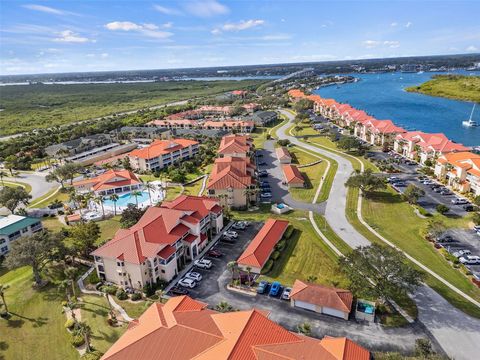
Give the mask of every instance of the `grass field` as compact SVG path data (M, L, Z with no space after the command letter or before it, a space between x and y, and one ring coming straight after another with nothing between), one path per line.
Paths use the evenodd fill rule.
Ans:
M420 85L407 88L405 91L422 93L426 95L450 98L467 101L473 101L479 103L480 101L480 76L445 75L436 75L430 80Z
M243 81L188 81L126 84L91 84L55 85L4 86L0 88L0 96L4 111L0 112L0 135L7 135L39 128L45 128L108 115L121 112L187 99L192 99L237 89L242 89L257 86L263 82L258 80L245 80Z
M25 183L16 181L4 180L1 183L2 186L9 187L21 187L25 189L28 193L30 193L32 189L30 184Z
M29 207L32 208L42 208L46 207L56 200L63 202L67 202L69 198L69 194L60 190L57 191L57 189L53 189L41 197L35 199L30 203Z

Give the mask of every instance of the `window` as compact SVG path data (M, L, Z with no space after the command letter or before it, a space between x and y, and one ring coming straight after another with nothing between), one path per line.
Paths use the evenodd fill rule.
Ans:
M22 231L20 232L24 233L28 232L28 227L26 227L20 230Z
M124 266L124 262L122 261L117 261L117 266Z
M0 239L0 245L6 243L6 240L4 239Z
M165 270L163 269L162 268L161 273L165 273Z

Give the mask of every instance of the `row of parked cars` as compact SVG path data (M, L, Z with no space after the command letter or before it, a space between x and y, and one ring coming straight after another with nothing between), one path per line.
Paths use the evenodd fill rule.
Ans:
M279 297L284 300L289 300L290 298L291 288L282 286L281 283L276 281L272 283L268 283L270 282L263 280L259 282L259 283L256 290L258 294L265 294L271 297Z
M260 199L263 201L268 201L272 198L270 183L266 180L260 180L259 183L260 195ZM260 159L263 155L260 151L256 151L256 162L257 166L264 166L268 164L264 161ZM268 173L264 168L263 170L259 170L257 174L259 179L263 179L268 178L269 174Z
M476 255L472 255L472 252L457 245L457 240L450 235L444 235L436 241L436 247L442 247L446 249L449 253L458 259L461 264L468 265L480 265L480 256ZM476 226L478 232L480 230L480 226Z

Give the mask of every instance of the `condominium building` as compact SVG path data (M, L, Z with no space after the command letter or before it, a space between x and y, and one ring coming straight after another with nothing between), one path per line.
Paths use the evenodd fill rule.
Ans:
M73 186L76 191L80 193L84 193L91 192L97 195L105 195L118 194L135 190L141 188L142 183L138 177L133 172L126 170L114 170L112 169L96 177L83 179L73 182Z
M17 239L23 236L29 236L43 229L40 219L35 218L16 215L11 214L11 215L0 217L0 256L4 255L10 251L11 247L11 243Z
M251 157L253 150L253 140L247 135L241 135L235 134L233 135L227 135L222 138L219 146L218 153L220 157L228 156L235 157Z
M178 138L179 139L163 140L156 140L151 144L143 148L134 150L128 154L129 159L132 167L136 169L144 171L148 170L155 171L160 170L171 165L191 158L199 152L199 143L193 140Z
M223 228L223 216L222 209L217 200L211 198L182 195L173 201L162 203L162 207L149 207L138 223L128 229L119 229L112 240L92 252L98 276L102 279L111 282L123 287L130 287L140 289L147 284L151 284L161 281L169 281L176 276L185 264L197 258L206 245L209 239Z
M435 166L435 175L438 179L447 181L448 185L453 187L456 190L465 193L471 192L476 196L480 195L480 155L469 152L458 152L456 153L450 153L442 155L437 159Z

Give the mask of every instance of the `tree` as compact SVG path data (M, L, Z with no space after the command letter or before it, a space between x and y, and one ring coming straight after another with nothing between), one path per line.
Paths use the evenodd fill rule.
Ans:
M421 357L423 359L427 359L431 357L432 355L436 355L432 348L431 342L427 339L420 338L415 340L415 356Z
M427 225L425 229L425 237L428 239L438 239L447 229L445 225L442 221L438 220L430 220Z
M309 323L305 322L300 324L297 327L297 331L302 334L306 336L310 336L311 334L311 326Z
M342 136L337 143L338 147L347 151L351 151L352 149L357 150L362 146L362 144L360 140L355 137L349 136Z
M92 332L90 326L85 323L87 322L79 322L76 327L75 332L76 334L84 337L86 348L86 353L87 353L91 352L90 339Z
M436 210L438 213L443 215L449 211L449 209L446 205L442 204L438 204L436 207Z
M64 188L64 180L57 175L54 171L46 175L45 180L48 182L56 182L60 183L61 187Z
M480 195L478 195L474 197L473 202L476 206L480 206Z
M2 185L3 186L4 186L4 182L3 178L8 176L8 174L4 171L0 171L0 178Z
M73 298L76 299L75 281L77 276L77 269L74 267L68 267L64 270L64 274L66 278L66 279L71 287L71 290Z
M402 198L410 204L415 204L417 203L419 198L425 195L425 191L416 186L412 184L409 184L402 195Z
M472 221L473 221L475 225L480 225L480 212L475 212L477 213L474 213L472 217Z
M152 202L151 191L155 189L154 185L153 185L149 182L148 181L145 185L145 189L147 189L149 197L150 204L151 206L153 205Z
M56 181L60 183L62 188L64 188L64 183L69 180L71 185L76 175L82 167L77 164L71 163L65 163L65 164L56 168L46 176L46 181L53 182L51 181Z
M0 298L2 299L2 303L5 309L5 311L8 315L8 308L7 303L5 299L5 291L10 287L7 285L0 284Z
M138 197L141 196L142 196L142 192L138 190L135 190L131 192L131 196L134 196L135 198L136 206L138 209Z
M122 212L120 222L122 228L128 228L136 224L141 217L143 216L144 212L144 210L138 208L133 204L128 204L125 210Z
M297 101L293 107L296 112L301 112L313 108L313 101L312 101L308 99L299 99L301 100Z
M13 214L16 208L21 204L25 206L29 205L29 200L33 197L22 187L5 187L0 190L0 205L5 207Z
M348 187L358 188L367 196L372 192L377 191L375 190L385 189L386 187L385 183L383 178L374 175L371 169L366 169L363 173L357 170L354 173L347 181L345 184Z
M110 195L109 199L113 202L114 206L114 214L115 216L117 215L116 208L117 210L116 206L118 199L119 201L119 196L117 194L113 194L111 195Z
M313 275L309 275L307 278L307 282L313 283L317 281L318 277Z
M84 256L87 257L92 249L93 249L96 242L100 236L100 230L99 225L95 222L90 222L84 223L79 223L69 228L67 238L67 243L71 243L75 252Z
M103 202L104 200L103 196L99 195L95 196L94 195L93 199L95 203L101 206L102 212L102 219L106 218L105 217L105 213L104 204Z
M6 167L9 171L12 177L14 176L13 171L14 167L15 169L15 164L17 160L17 157L14 155L10 155L6 157L4 161L5 169Z
M425 274L418 271L408 264L405 258L401 252L391 247L383 246L376 244L372 244L371 246L361 247L354 250L345 257L339 259L340 266L351 283L351 289L356 296L373 296L387 301L393 299L399 294L404 295L414 291L422 282Z
M215 306L215 310L223 313L230 312L234 309L233 308L229 303L225 301L221 301Z
M234 282L235 278L235 274L238 265L236 261L231 261L227 263L227 270L228 268L231 272L232 276L232 283Z
M42 270L49 262L63 258L64 250L62 238L56 234L52 234L46 231L42 231L29 236L19 238L12 243L10 252L8 254L5 261L5 265L10 269L14 269L23 266L32 266L33 273L36 285L41 285L42 281L41 274Z

